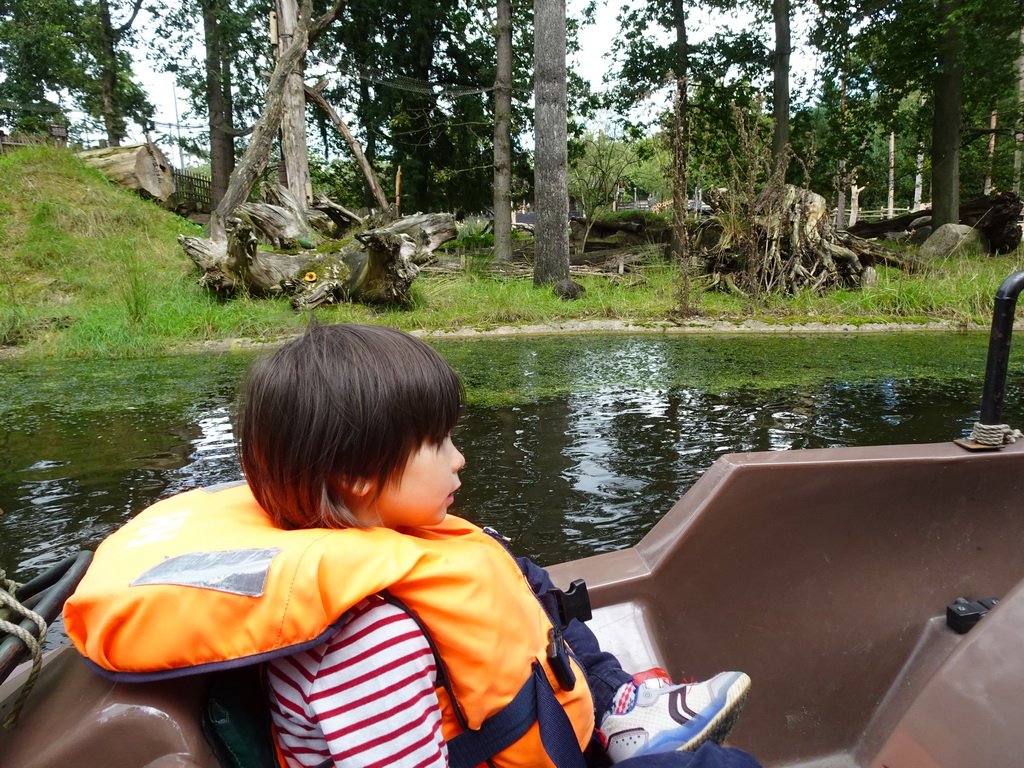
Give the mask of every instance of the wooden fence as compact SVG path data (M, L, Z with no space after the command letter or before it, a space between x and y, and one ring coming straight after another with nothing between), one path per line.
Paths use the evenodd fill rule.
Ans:
M894 208L891 216L889 212L888 208L874 209L867 210L863 209L859 209L858 214L858 221L875 222L897 217L910 212L911 208ZM850 215L850 211L848 207L846 212L847 220Z
M0 154L5 154L15 149L27 146L49 145L60 146L66 146L66 141L60 138L56 138L49 136L14 136L5 134L0 131Z
M187 201L196 204L200 211L209 212L211 208L211 179L207 177L174 169L173 172L176 194L180 201Z
M627 199L625 200L615 201L613 204L613 210L649 210L651 207L651 201L644 199L634 201Z

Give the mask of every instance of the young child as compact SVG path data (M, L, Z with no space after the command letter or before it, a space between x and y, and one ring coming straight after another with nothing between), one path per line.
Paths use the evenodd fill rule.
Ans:
M69 635L98 670L115 679L150 679L263 661L278 759L289 768L395 765L437 768L471 768L476 765L575 768L612 762L640 766L758 766L752 757L737 750L718 747L742 706L750 683L746 674L726 671L704 682L674 686L661 669L630 676L576 618L562 629L544 606L553 585L543 569L510 555L496 535L449 514L465 459L450 439L463 405L463 390L457 375L430 346L402 332L378 326L338 325L312 328L254 367L245 384L239 416L238 449L248 484L214 492L193 491L156 504L107 540L65 612Z

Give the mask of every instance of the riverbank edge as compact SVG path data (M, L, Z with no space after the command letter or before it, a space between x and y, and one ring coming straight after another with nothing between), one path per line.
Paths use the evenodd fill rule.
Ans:
M426 340L467 340L488 338L553 336L557 335L638 334L684 335L689 334L732 334L799 335L928 332L965 332L988 331L991 326L957 321L837 323L814 322L786 324L775 324L757 320L704 320L696 319L680 322L610 319L595 319L536 324L468 327L453 329L420 329L409 331L413 335ZM276 348L301 334L287 334L266 338L236 338L191 342L174 345L167 350L167 355L213 352L249 351ZM26 350L16 348L0 348L0 359L21 357ZM1014 323L1014 330L1024 331L1024 320Z
M410 334L426 340L468 340L490 338L555 336L559 335L638 334L684 335L689 334L741 334L792 335L988 331L988 325L950 321L845 323L818 323L773 324L757 320L694 320L676 323L668 321L635 321L616 319L567 320L555 323L470 327L454 329L412 330ZM191 343L174 348L176 352L205 351L241 351L277 347L294 338L296 334L268 339L226 339ZM1014 330L1024 330L1024 320L1014 325Z

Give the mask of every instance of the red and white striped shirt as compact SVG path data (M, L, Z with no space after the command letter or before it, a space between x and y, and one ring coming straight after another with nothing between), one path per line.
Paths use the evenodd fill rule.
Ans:
M441 715L435 690L436 670L433 654L421 629L405 612L374 595L358 603L350 612L348 620L331 639L313 649L268 663L272 719L278 741L289 768L313 768L332 758L337 768L368 768L395 764L412 768L447 768L447 748L441 732Z

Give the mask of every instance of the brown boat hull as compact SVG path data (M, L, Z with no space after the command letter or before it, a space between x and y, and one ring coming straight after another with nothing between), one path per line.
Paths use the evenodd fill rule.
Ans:
M550 570L561 587L578 577L587 580L595 610L593 626L605 645L636 670L660 665L677 677L704 677L724 669L744 669L754 681L749 701L729 742L756 755L767 766L909 768L944 766L989 768L1019 764L1024 744L1024 655L1019 651L1024 629L1024 513L1024 445L976 454L950 444L738 454L722 457L636 547L555 566ZM218 765L197 724L204 691L201 677L159 684L114 685L91 674L72 650L54 653L16 729L0 735L0 766L26 768L73 765L83 768L213 768ZM957 597L1000 597L1003 601L968 634L958 635L945 625L945 606ZM20 675L0 687L0 701L7 701Z

